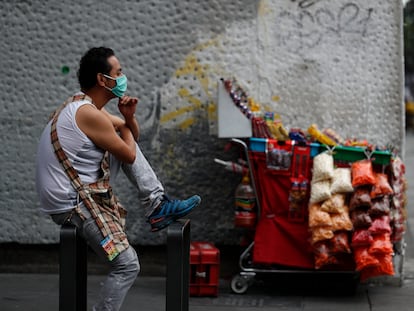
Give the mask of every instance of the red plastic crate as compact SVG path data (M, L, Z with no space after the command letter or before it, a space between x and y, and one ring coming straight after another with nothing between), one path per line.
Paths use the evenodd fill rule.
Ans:
M218 296L219 274L220 252L211 242L191 242L190 247L190 296Z

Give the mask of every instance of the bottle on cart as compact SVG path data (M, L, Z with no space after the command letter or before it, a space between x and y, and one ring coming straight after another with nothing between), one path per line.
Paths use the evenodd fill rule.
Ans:
M254 228L256 223L256 199L255 192L251 184L250 179L248 174L243 176L241 183L237 187L235 191L235 226L238 227L250 228Z

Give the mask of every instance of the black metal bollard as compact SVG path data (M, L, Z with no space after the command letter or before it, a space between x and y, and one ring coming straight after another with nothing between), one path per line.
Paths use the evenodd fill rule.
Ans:
M166 296L166 311L189 311L189 290L190 250L190 219L185 219L174 222L168 227L167 240L167 263Z
M75 226L71 224L65 224L61 226L60 237L60 248L59 261L60 265L59 272L59 311L87 311L87 245L83 238L79 235Z

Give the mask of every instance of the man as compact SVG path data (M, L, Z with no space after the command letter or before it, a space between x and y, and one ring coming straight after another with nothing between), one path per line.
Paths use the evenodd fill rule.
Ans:
M89 49L81 59L78 74L81 91L70 98L54 113L41 136L37 152L36 171L36 184L41 204L41 210L52 217L53 221L60 225L68 222L74 224L92 249L110 265L110 272L101 290L100 299L93 310L119 310L126 295L140 270L139 260L134 249L130 246L124 230L124 218L125 212L112 192L111 183L121 167L138 190L140 200L147 211L146 215L152 231L161 230L177 219L186 215L201 202L200 197L196 195L186 200L170 200L164 193L164 189L151 167L143 155L137 144L140 132L135 115L138 98L124 95L127 88L127 79L123 72L119 61L115 56L113 50L103 47ZM109 100L118 97L118 108L124 119L110 114L104 107Z

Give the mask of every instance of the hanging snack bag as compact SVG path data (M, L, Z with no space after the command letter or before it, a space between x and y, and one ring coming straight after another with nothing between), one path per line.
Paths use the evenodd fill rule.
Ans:
M328 180L324 180L322 181L314 182L312 181L311 185L311 189L310 200L309 198L310 203L318 203L326 200L330 198L331 197L330 186L330 181Z
M333 194L338 193L347 193L355 191L352 185L351 170L350 168L335 168L334 171L331 187L331 191Z
M311 229L311 243L312 245L320 241L332 239L334 236L334 232L328 227L316 227Z
M341 232L336 232L330 242L331 242L331 252L334 253L351 253L351 249L349 245L348 233L343 231Z
M354 228L367 228L371 226L372 224L372 220L367 211L361 210L355 210L351 212L351 220Z
M354 231L352 237L352 241L351 243L353 247L359 247L363 246L367 247L373 244L373 239L372 235L370 231L366 229L358 229Z
M359 186L370 185L374 185L376 181L376 180L372 165L372 161L367 159L368 160L361 160L353 163L351 167L352 179L352 184L354 188Z
M317 125L316 124L312 124L308 129L308 134L314 139L318 141L322 144L323 144L330 146L334 146L338 144L332 139L319 130Z
M345 196L344 194L336 193L338 194L333 194L330 198L324 201L321 206L321 210L322 210L329 213L341 213L345 211L345 209L348 213L348 209L345 205Z
M380 263L380 264L369 267L361 271L360 277L360 281L362 282L370 278L378 276L387 275L394 275L394 268L392 260L392 255L386 255L384 256L383 256L378 259Z
M338 262L337 258L332 254L330 250L329 241L324 241L316 243L313 247L314 256L315 264L315 269L319 269L323 267L328 265L337 264Z
M369 207L371 206L371 202L370 189L367 187L358 187L352 194L349 205L349 207L351 211L357 208L362 207Z
M332 229L334 232L339 231L345 230L346 231L351 231L353 228L353 224L350 219L348 211L347 210L341 213L332 214L331 217L332 225Z
M370 232L373 234L382 234L386 233L391 234L390 218L388 215L384 215L382 216L377 218L373 220L371 225L369 228Z
M371 217L375 217L383 215L388 215L390 212L390 202L388 196L385 196L379 199L374 199L373 198L371 207L369 210L369 214Z
M371 197L375 198L387 195L391 195L393 194L393 190L389 184L387 175L382 173L378 173L374 176L376 177L376 181L373 187L372 186Z
M327 152L323 152L314 157L313 163L312 182L316 182L321 181L330 180L333 178L334 174L334 160L332 154L331 154Z
M308 218L309 226L310 228L321 227L330 227L332 226L332 222L331 217L328 213L321 210L320 205L316 203L317 204L311 204L309 208L309 214Z
M392 244L390 240L390 234L386 233L384 234L376 235L373 237L373 241L372 244L369 249L369 253L376 256L381 256L387 254L392 254L393 252L393 248Z
M356 247L358 248L354 248L354 255L356 266L356 271L360 271L369 267L375 267L379 265L380 265L380 261L368 252L368 248L364 247Z

